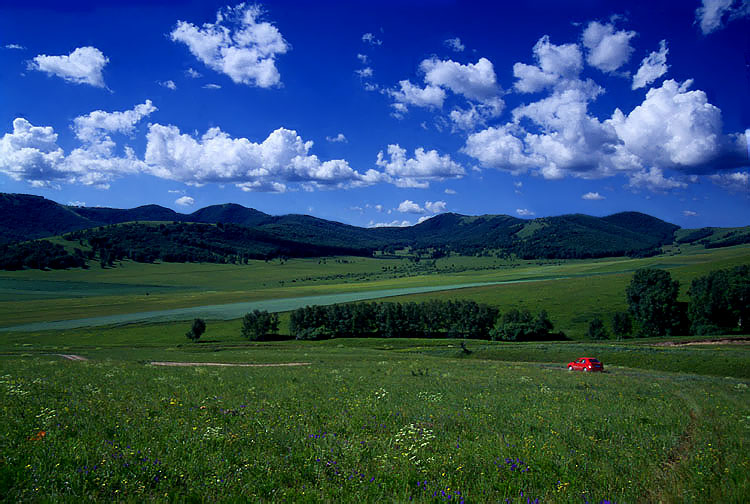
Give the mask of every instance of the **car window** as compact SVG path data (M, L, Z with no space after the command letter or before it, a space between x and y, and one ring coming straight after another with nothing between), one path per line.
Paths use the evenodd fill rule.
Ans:
M593 363L598 363L600 362L596 359L590 359L590 362Z

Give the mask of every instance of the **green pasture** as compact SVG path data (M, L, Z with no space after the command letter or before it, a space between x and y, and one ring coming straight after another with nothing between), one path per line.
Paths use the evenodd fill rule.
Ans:
M352 293L355 301L365 292L394 289L425 288L485 282L509 282L531 279L535 282L500 285L413 295L393 300L421 300L437 297L447 299L468 298L498 306L502 312L512 307L526 307L534 311L545 308L559 329L575 340L584 336L589 320L598 315L608 323L614 312L625 308L624 290L634 270L648 266L666 268L681 283L684 300L691 280L712 270L750 263L750 246L740 246L721 249L695 250L644 259L615 258L559 261L512 261L486 257L450 257L416 263L406 259L383 259L354 257L263 262L256 261L249 265L190 264L143 264L126 262L116 268L80 270L0 272L0 328L32 323L201 307L205 306L308 297L313 305L317 296ZM192 313L187 311L175 318L190 318Z
M591 375L564 371L563 363L582 352L604 354L605 346L570 343L512 345L469 341L467 358L456 341L410 340L344 340L255 344L240 341L232 322L210 324L206 337L215 343L183 344L180 324L109 328L94 335L94 328L63 334L4 333L0 372L0 492L7 501L92 500L102 501L405 502L596 502L744 502L749 494L750 403L747 378L723 378L720 354L725 350L748 369L747 347L691 347L688 352L702 354L711 367L706 374L672 373L658 367L667 360L681 362L685 348L667 348L665 360L649 362L652 367L628 368L606 362L608 373ZM159 367L148 364L152 360L243 362L309 362L300 367ZM91 359L83 362L66 361L53 353L79 353ZM639 355L647 355L651 346L620 343ZM522 363L534 355L553 363ZM610 349L612 358L627 351Z

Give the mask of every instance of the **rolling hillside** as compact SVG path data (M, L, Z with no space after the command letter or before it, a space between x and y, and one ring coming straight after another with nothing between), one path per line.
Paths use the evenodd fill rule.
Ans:
M414 226L401 228L363 228L303 215L274 216L235 204L213 205L185 215L157 205L146 205L131 209L68 207L40 197L17 194L0 194L0 242L8 244L0 248L0 255L15 258L13 264L18 264L20 252L12 243L69 233L67 243L76 242L81 254L89 259L116 259L226 262L255 258L294 257L324 255L370 255L377 251L390 252L405 248L423 256L440 255L447 253L512 255L523 258L585 258L626 255L637 256L657 254L662 245L673 243L699 243L709 248L747 242L749 234L746 227L733 230L706 228L698 230L681 230L678 226L638 212L625 212L603 217L575 214L526 220L506 215L467 216L453 213L440 214ZM162 223L156 231L153 223Z

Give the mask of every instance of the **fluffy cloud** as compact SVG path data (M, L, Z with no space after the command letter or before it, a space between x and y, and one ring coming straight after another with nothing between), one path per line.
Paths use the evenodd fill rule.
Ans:
M415 149L413 158L407 158L406 151L397 144L392 144L387 147L388 160L382 151L378 153L376 164L384 169L386 176L389 177L389 181L400 187L412 187L425 188L429 186L430 181L443 180L447 178L461 178L465 173L464 167L453 161L448 154L440 156L436 150L425 151L422 147Z
M738 193L750 193L750 172L745 171L745 172L715 174L710 177L713 183L731 192Z
M190 78L196 79L202 77L201 73L192 68L188 68L185 72L186 76Z
M387 90L387 94L394 98L394 116L401 118L408 110L409 106L440 109L447 97L447 90L466 99L469 107L465 109L457 107L450 112L449 117L453 124L454 129L471 130L485 123L488 118L499 116L505 104L501 97L502 90L498 84L492 63L485 58L480 58L476 63L464 65L451 60L441 60L436 58L422 60L419 69L424 75L424 88L405 80L399 81L399 88Z
M183 196L175 200L175 204L179 205L180 206L190 206L194 205L195 201L193 197L187 196Z
M437 86L428 85L422 88L413 84L408 80L403 80L399 82L400 88L395 90L388 90L388 94L394 98L395 102L394 107L398 113L402 113L408 110L408 105L431 108L441 108L445 99L446 95L444 90Z
M77 137L84 142L95 142L101 139L103 132L116 133L131 134L136 124L144 118L157 110L150 100L146 100L143 104L136 105L132 110L112 112L97 110L85 115L75 118L73 122L73 128Z
M606 198L597 192L589 192L581 196L582 199L587 200L603 200Z
M693 217L698 215L698 213L694 211L688 210L683 210L682 214L686 217Z
M221 86L217 84L213 83L209 83L202 86L205 89L216 90L221 89Z
M79 47L68 55L53 56L43 55L36 56L28 65L29 69L45 72L50 75L54 75L62 78L66 81L78 84L86 84L98 87L105 87L102 71L104 67L109 61L100 50L94 47Z
M396 210L401 213L423 214L428 213L436 214L445 211L447 204L445 201L426 201L423 207L419 205L419 204L407 199L400 203Z
M687 184L672 177L665 177L662 169L655 167L648 168L631 174L629 174L629 187L634 188L643 188L655 191L664 191L679 188L685 188Z
M673 80L667 80L658 88L653 88L649 90L643 103L635 108L626 116L617 108L609 121L628 150L643 160L643 165L653 165L665 168L674 168L686 171L694 171L714 162L721 155L725 140L722 135L721 111L707 100L706 94L701 90L688 91L693 81L689 80L680 84Z
M17 181L25 180L35 186L41 186L65 178L58 167L64 159L64 152L57 144L57 136L52 127L40 127L34 126L24 118L16 118L13 122L13 132L5 134L0 140L0 171Z
M536 101L521 105L512 111L512 122L496 125L469 135L462 151L478 160L482 166L508 171L515 174L531 171L549 179L571 176L591 179L622 174L628 177L631 187L644 187L655 190L686 187L681 176L743 166L744 135L723 135L720 110L709 103L703 90L690 91L691 80L681 84L671 80L665 81L661 87L649 90L644 101L627 115L617 108L609 119L601 120L589 113L589 106L604 90L591 80L581 80L579 76L582 68L581 55L576 45L554 45L545 35L532 48L537 65L516 64L513 71L518 79L514 88L520 92L537 92L546 90L549 95ZM661 50L644 60L645 67L636 78L646 81L655 77L666 54L666 43ZM675 177L666 176L664 170L674 170L680 173ZM607 34L618 35L604 27L605 40ZM601 31L600 25L589 25Z
M724 27L725 19L730 21L741 18L750 16L750 3L746 0L703 0L702 5L696 11L696 21L700 26L702 33L706 35Z
M170 34L172 41L185 43L193 55L210 68L228 76L236 83L268 88L280 84L280 76L275 64L277 55L286 53L290 47L284 39L278 29L269 22L259 20L263 13L258 5L247 5L243 3L235 7L226 7L217 12L215 23L206 23L199 27L185 21L178 21L177 26Z
M176 84L175 82L171 80L166 80L168 81L164 81L158 82L159 85L163 87L167 88L171 90L176 90L177 88Z
M381 222L375 223L374 221L370 221L369 226L373 228L388 227L407 227L411 226L411 222L407 220L398 221L398 220L394 220L390 222Z
M57 136L52 127L36 127L23 118L14 119L14 131L4 135L0 141L0 171L16 180L24 180L35 186L52 186L63 182L90 185L106 188L111 180L123 175L137 173L144 168L143 162L137 159L132 149L125 147L123 156L115 154L116 144L111 138L110 133L129 134L133 132L135 124L156 109L149 100L129 111L113 112L95 111L87 115L78 117L73 121L73 129L82 146L74 149L67 155L57 144Z
M465 46L458 37L454 37L456 38L451 38L444 41L444 45L451 49L455 52L461 52L465 50Z
M527 209L516 209L516 212L519 216L523 217L527 217L534 216L535 212L532 211Z
M637 72L633 78L632 87L633 90L647 86L666 73L669 67L666 62L668 51L665 40L660 41L660 47L659 51L654 51L647 57L643 59Z
M425 201L425 209L427 212L436 214L442 212L446 211L447 203L444 201L437 201L433 202L429 201Z
M347 143L347 139L343 133L338 133L335 137L327 136L326 139L328 142L335 143Z
M526 93L535 93L554 86L563 80L572 79L577 79L583 67L583 58L579 48L576 44L555 45L550 42L549 36L545 35L539 39L533 48L533 52L537 65L533 66L522 63L516 63L513 68L514 74L517 80L513 87L519 92Z
M615 31L613 23L603 24L596 22L590 22L582 34L582 42L587 51L587 56L586 60L588 64L605 72L611 73L615 71L628 61L633 50L630 44L630 40L637 35L634 31Z
M464 65L451 60L440 60L436 58L432 58L421 61L420 70L425 74L424 79L425 83L447 89L470 100L491 106L499 113L502 109L503 103L499 97L500 91L492 63L487 58L480 58L477 63Z
M12 44L7 44L4 46L6 49L17 50L23 50L27 49L23 46L18 44L14 44L10 43Z
M398 207L397 206L397 211L403 213L412 213L421 214L425 212L424 208L423 208L418 204L412 201L407 199L400 203Z
M217 127L210 129L199 138L184 134L175 126L169 125L151 124L147 136L145 160L148 172L159 177L191 184L218 183L232 183L247 191L283 192L288 189L288 184L295 183L306 189L351 187L369 185L382 180L382 175L373 169L363 174L352 169L345 160L321 161L317 156L308 154L314 142L304 140L294 131L283 128L276 129L261 143L252 142L246 138L233 138Z

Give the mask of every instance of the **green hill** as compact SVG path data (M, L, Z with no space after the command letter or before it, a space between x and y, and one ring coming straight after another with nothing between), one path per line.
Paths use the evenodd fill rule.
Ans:
M639 212L623 212L600 218L581 214L574 214L526 220L506 215L467 216L453 213L440 214L411 227L364 228L298 214L274 216L236 204L213 205L189 214L182 214L157 205L146 205L131 209L85 208L61 205L41 197L15 194L0 194L0 243L18 242L67 233L68 252L78 248L77 256L109 263L114 259L129 258L138 261L181 261L236 262L250 258L305 257L324 255L363 255L407 249L413 254L437 257L450 253L467 255L492 254L525 258L589 258L626 255L644 256L658 254L662 245L673 243L710 247L725 246L750 242L750 228L682 230L678 226ZM0 260L27 267L22 249L12 244L0 246ZM46 264L43 259L45 244L34 246L35 264ZM55 264L72 264L60 258L60 249L54 249Z

